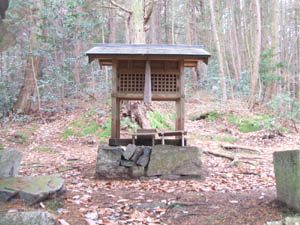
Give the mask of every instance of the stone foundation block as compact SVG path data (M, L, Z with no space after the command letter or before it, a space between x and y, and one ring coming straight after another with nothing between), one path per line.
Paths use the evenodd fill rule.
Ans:
M295 209L300 213L300 150L291 150L293 151L288 151L274 152L273 156L274 160L274 168L276 181L277 199L287 204L287 206Z

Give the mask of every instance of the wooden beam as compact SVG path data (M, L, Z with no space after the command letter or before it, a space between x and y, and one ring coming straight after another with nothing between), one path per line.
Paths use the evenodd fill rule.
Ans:
M152 92L152 100L155 101L175 101L179 99L180 99L180 97L179 93L171 93L159 92L161 93ZM116 97L122 100L142 100L144 99L144 95L142 92L138 93L122 93L118 92L120 93L112 94L112 97Z
M179 85L179 91L180 97L177 101L176 99L176 122L175 126L176 130L184 130L184 95L185 97L184 90L184 64L183 60L181 61L180 62L180 68Z
M120 138L120 99L113 95L117 93L117 60L114 59L112 62L112 110L111 129L111 138Z
M144 95L144 101L145 105L150 105L151 103L152 98L151 85L151 69L150 62L148 59L146 62L145 74L145 78Z

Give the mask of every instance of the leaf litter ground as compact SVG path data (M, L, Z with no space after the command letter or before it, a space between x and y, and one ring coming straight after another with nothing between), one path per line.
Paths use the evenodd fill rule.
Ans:
M264 130L244 134L240 132L223 118L212 121L202 120L192 121L187 118L194 113L212 110L247 115L252 115L240 102L230 102L225 106L203 97L189 99L187 103L186 128L189 132L189 143L199 146L205 153L212 152L238 159L233 162L227 158L215 156L211 154L203 154L203 171L202 178L198 180L165 180L157 178L134 180L94 180L95 162L97 154L97 140L92 142L90 137L70 137L66 139L60 137L66 126L84 112L79 110L72 114L60 115L46 124L36 124L32 123L24 125L13 123L1 130L0 137L4 147L16 149L23 152L23 157L20 176L29 176L58 173L65 179L67 191L65 195L54 198L34 206L34 208L44 208L57 215L61 224L65 222L72 225L95 224L214 224L264 224L268 221L274 221L282 219L285 215L291 212L276 201L276 193L272 159L273 151L300 149L300 138L298 134L292 132L265 138L271 132ZM229 134L235 138L235 145L240 145L258 149L258 152L246 152L241 150L227 152L221 145L225 143L214 137ZM32 210L20 200L13 200L8 203L0 203L0 213ZM10 141L18 131L32 130L25 143L17 143ZM167 103L156 103L153 107L157 108L164 113L172 113Z

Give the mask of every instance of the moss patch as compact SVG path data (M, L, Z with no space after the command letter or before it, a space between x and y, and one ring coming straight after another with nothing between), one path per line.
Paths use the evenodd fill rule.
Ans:
M198 120L205 120L209 122L215 121L219 118L222 117L223 114L218 112L214 110L213 111L207 112L205 112L191 116L189 119L193 121Z
M150 124L153 129L157 129L166 128L170 130L175 130L175 127L170 125L168 122L168 121L172 121L174 124L174 117L173 119L172 115L168 114L165 115L163 114L159 111L153 111L155 112L150 111L146 113L149 120Z
M45 202L47 203L45 204L47 208L55 212L57 212L59 208L63 208L64 204L64 201L62 199L56 198L56 199Z
M111 133L111 118L107 119L101 127L102 130L95 135L98 137L105 138L105 139L109 137L110 137Z
M89 135L96 135L97 133L100 129L100 127L94 118L96 115L96 111L94 110L92 110L87 112L83 115L69 123L66 128L60 136L60 137L65 138L67 138L71 136L76 137L83 137Z
M226 136L217 136L213 139L220 142L225 142L234 143L238 140L234 137L229 135L224 135Z
M36 125L33 126L22 130L16 131L16 133L9 138L8 141L20 144L28 145L29 143L28 144L29 139L34 133L38 128L38 126Z
M276 123L275 119L267 115L258 115L252 118L248 116L238 115L228 114L227 119L229 123L233 124L237 127L240 132L246 133L258 131L264 128L265 129L271 130L273 129L278 130L285 131L285 128L281 126Z
M45 152L54 154L57 152L55 150L47 146L39 146L33 149L35 151Z

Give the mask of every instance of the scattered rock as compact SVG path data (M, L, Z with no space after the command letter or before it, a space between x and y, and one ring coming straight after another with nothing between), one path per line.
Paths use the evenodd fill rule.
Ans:
M166 208L168 207L167 204L159 202L158 203L152 202L154 203L141 203L133 205L130 206L133 208L147 209L151 208L149 209L160 208Z
M120 165L126 167L132 167L136 165L135 162L125 160L121 160L121 161Z
M196 147L184 147L164 145L157 145L152 147L151 159L148 166L147 171L147 176L173 175L181 175L186 176L201 177L201 168L202 164L201 159L201 150Z
M122 152L123 157L127 160L130 160L131 158L134 154L137 148L134 144L129 144L126 148L126 150Z
M0 149L0 179L12 177L14 177L18 175L18 172L22 156L22 153L14 150L6 150L2 149L1 151Z
M98 150L98 155L96 165L96 177L99 178L107 178L111 179L118 178L125 178L129 177L129 169L123 166L120 166L121 162L122 153L122 149L123 148L117 147L100 146Z
M45 211L33 211L31 212L26 212L10 213L2 215L0 215L0 224L3 225L57 225L55 217L49 213Z
M98 216L99 217L97 212L90 212L92 213L88 213L84 216L88 219L93 220L98 220Z
M140 146L138 147L137 147L134 154L131 158L130 160L134 162L138 162L137 161L142 154L143 154L144 150L142 149L145 147Z
M64 180L58 175L47 175L43 176L28 177L8 178L1 181L0 186L0 200L5 201L9 200L13 197L18 197L24 200L25 203L31 205L43 200L55 194L61 193L64 189Z
M267 224L265 225L282 225L284 224L280 221L276 221L274 222L267 222Z
M143 150L143 154L139 157L136 163L139 166L147 167L147 166L149 162L152 149L151 147L147 146L145 146Z
M281 221L267 222L267 224L265 225L300 225L300 218L298 217L287 217Z
M106 164L104 163L116 165L117 166L119 165L121 161L122 151L123 151L122 148L118 147L114 147L103 146L99 147L98 152L97 163L101 163Z
M286 217L284 220L284 224L287 225L300 225L300 218L298 217Z

